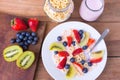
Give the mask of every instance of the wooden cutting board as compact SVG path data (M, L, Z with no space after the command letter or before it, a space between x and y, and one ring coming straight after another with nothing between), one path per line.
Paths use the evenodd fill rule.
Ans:
M40 57L39 58L40 53L40 49L42 42L45 30L45 22L40 22L39 27L37 32L39 39L39 41L37 45L31 45L29 46L29 50L34 52L35 54L35 61L32 66L28 69L27 70L23 70L19 69L16 65L16 61L9 63L4 60L2 54L4 48L6 48L6 47L11 45L10 40L12 39L10 38L15 38L16 36L17 31L12 30L12 28L10 26L10 20L16 17L16 16L7 15L3 14L0 14L0 80L33 80L35 72L37 65L37 61L38 61ZM24 19L26 21L28 20L22 17L18 17ZM31 31L29 28L27 31Z

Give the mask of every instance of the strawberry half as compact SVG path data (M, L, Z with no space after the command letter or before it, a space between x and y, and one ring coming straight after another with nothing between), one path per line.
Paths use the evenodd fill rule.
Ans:
M72 43L72 37L71 36L67 36L68 47L69 46L70 47Z
M69 56L69 53L66 51L59 51L58 54L60 57L65 57Z
M28 21L28 24L32 31L35 32L37 31L38 25L38 21L39 23L38 19L34 18L30 18Z
M15 18L11 20L11 25L12 29L17 31L22 30L26 30L27 28L27 26L22 19L18 18Z
M75 38L76 39L79 44L81 40L81 39L78 31L74 29L73 31Z
M72 54L74 56L75 56L81 53L82 52L83 52L82 48L77 48L79 49L74 50Z
M67 57L64 57L58 65L57 68L59 69L63 69L65 66L67 59Z

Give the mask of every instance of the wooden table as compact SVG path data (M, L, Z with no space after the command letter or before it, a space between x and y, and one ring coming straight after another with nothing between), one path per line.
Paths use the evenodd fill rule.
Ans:
M103 72L97 79L98 80L119 80L120 78L120 68L119 70L120 64L120 30L120 0L105 0L105 9L102 15L97 21L93 22L87 22L81 19L78 12L80 4L82 0L74 0L75 6L76 4L75 9L71 17L68 21L71 20L75 20L84 22L89 24L99 31L101 33L104 29L108 28L110 29L110 33L109 34L105 39L106 44L108 49L108 58L106 66ZM51 22L50 20L45 14L43 10L44 0L0 0L0 12L10 14L22 16L27 17L31 16L36 17L37 17L42 21L47 21L47 24L46 33L44 37L47 35L50 30L54 28L54 26L58 25L60 23ZM53 80L46 71L41 60L41 58L38 63L38 65L34 79L37 80Z

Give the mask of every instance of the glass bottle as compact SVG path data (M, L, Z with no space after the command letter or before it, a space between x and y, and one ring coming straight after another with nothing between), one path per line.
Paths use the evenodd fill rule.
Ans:
M67 20L71 15L71 13L72 13L74 8L74 4L72 0L46 0L44 6L44 10L45 12L48 16L50 18L54 21L58 22L62 22Z
M102 13L104 9L104 0L83 0L80 7L79 13L82 18L87 21L95 21Z

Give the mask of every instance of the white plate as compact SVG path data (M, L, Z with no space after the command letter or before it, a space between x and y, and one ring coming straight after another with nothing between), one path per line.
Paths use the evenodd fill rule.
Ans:
M76 29L78 30L82 29L89 32L92 35L90 36L97 40L100 36L99 32L95 29L89 25L81 22L71 21L70 22L66 22L61 24L57 26L49 32L49 33L46 37L43 43L42 50L42 60L45 67L45 68L50 75L56 80L66 80L65 78L65 74L64 74L56 68L56 67L52 59L52 55L49 49L49 46L51 43L56 41L57 36L61 35L64 30L72 29ZM105 52L103 59L96 67L83 76L79 77L76 77L71 80L95 80L102 72L105 67L107 59L107 50L106 45L103 39L97 46L94 50L96 51L99 50L104 50Z

